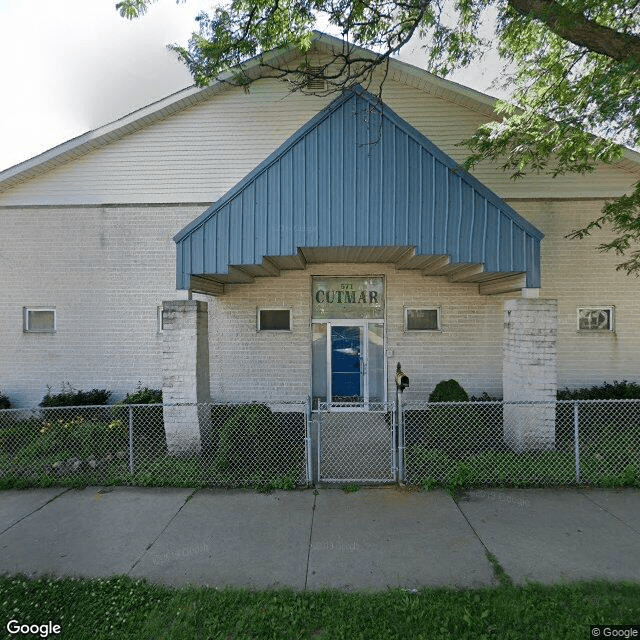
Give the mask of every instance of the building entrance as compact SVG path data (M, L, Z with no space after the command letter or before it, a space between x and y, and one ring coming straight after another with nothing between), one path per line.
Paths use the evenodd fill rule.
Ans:
M384 349L384 323L378 320L339 320L314 321L313 326L313 379L312 384L315 403L326 403L332 409L346 408L367 410L372 403L382 403L386 401L386 379Z

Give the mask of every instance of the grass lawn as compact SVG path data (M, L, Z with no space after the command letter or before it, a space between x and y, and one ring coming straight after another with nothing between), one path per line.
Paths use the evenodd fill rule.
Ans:
M60 624L62 633L48 637L83 640L87 638L178 639L271 639L308 638L385 640L398 639L543 639L556 640L588 638L590 624L637 624L640 620L640 584L581 583L561 586L531 585L516 587L503 580L500 587L473 590L425 589L414 593L400 590L372 593L265 591L200 588L171 589L123 577L90 580L45 578L31 579L16 577L0 577L0 606L3 633L9 620L14 619L23 624ZM11 635L6 637L40 637Z

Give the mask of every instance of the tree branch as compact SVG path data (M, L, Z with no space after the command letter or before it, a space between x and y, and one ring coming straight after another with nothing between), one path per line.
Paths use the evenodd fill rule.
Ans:
M574 11L560 4L555 0L508 0L508 5L522 15L543 22L548 28L561 37L577 45L606 56L619 62L635 61L640 65L640 37L630 33L626 33L609 28L585 17L582 13Z

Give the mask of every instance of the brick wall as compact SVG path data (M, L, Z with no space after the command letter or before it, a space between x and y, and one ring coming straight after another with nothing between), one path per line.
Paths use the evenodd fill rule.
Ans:
M209 348L207 303L202 301L187 300L165 301L163 305L164 328L163 333L163 354L162 358L163 380L162 386L164 407L164 422L168 451L174 455L199 451L205 435L203 430L208 428L205 412L200 416L197 406L169 406L178 403L200 403L209 401Z
M598 230L591 236L582 240L570 240L564 237L574 229L597 217L605 201L590 199L573 201L552 199L539 201L514 201L510 203L526 218L546 234L542 242L542 279L541 298L558 299L558 386L574 388L588 386L625 379L640 382L640 365L638 357L640 350L640 280L616 269L616 265L624 259L611 253L599 253L597 246L612 237L607 229ZM577 308L582 306L614 306L615 332L578 332L576 318Z
M117 399L138 385L162 386L162 335L157 332L157 308L164 300L186 297L186 292L175 292L175 247L171 236L203 211L203 204L176 206L43 207L0 209L3 232L0 237L0 387L18 407L38 404L50 384L56 391L64 381L79 389L109 388ZM256 399L279 396L303 399L310 393L311 345L309 322L311 275L385 275L387 292L386 328L389 348L394 350L387 362L391 371L399 360L413 381L406 398L424 398L440 379L456 378L472 393L502 394L502 301L510 296L478 296L476 285L451 283L443 278L396 270L392 265L311 265L306 271L283 272L280 277L257 279L253 284L232 286L224 297L208 298L212 398L221 400ZM563 238L574 227L595 217L603 204L602 200L551 201L511 201L514 207L547 235L542 243L542 298L558 299L558 387L576 387L623 379L640 381L640 338L638 280L614 269L618 257L598 253L595 247L607 237L605 231L580 242ZM584 334L576 330L576 307L594 305L615 306L615 333ZM442 333L403 333L403 306L440 305L442 312ZM22 307L31 305L56 307L58 328L55 334L23 334ZM272 306L293 308L293 332L280 334L256 332L256 308Z
M109 388L116 400L134 390L138 383L158 389L162 382L162 334L158 333L157 308L167 298L186 297L186 292L175 293L175 246L171 236L202 211L203 205L186 206L86 207L71 208L51 207L0 210L0 382L0 387L16 406L35 406L46 393L48 384L57 392L63 381L78 389ZM57 316L57 332L53 334L23 334L22 308L30 305L55 307Z
M253 284L229 286L225 295L211 300L209 314L212 399L224 401L240 399L266 401L284 396L293 399L305 399L311 392L311 329L310 325L311 279L313 275L338 276L385 275L387 348L393 351L388 357L388 380L392 379L398 360L411 379L411 387L405 394L406 399L423 399L441 379L456 378L471 393L501 394L502 354L502 298L478 295L476 284L452 284L443 278L422 276L419 272L399 271L389 264L352 265L352 264L310 265L305 271L288 271L275 278L259 278ZM404 332L404 306L414 307L437 306L441 308L442 332ZM292 332L257 332L256 327L257 308L292 308ZM396 388L389 385L389 399Z
M503 372L503 395L506 402L531 401L541 403L552 403L556 400L557 382L557 301L545 299L510 299L504 303ZM553 448L555 440L555 406L551 404L515 405L504 405L504 430L505 442L515 450Z

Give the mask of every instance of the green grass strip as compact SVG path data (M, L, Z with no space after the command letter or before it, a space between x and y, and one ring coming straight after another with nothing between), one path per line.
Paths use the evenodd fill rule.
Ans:
M0 577L0 605L4 633L8 621L14 619L23 624L44 624L50 621L61 626L61 636L64 640L94 638L178 640L201 639L329 639L333 640L456 639L583 639L589 637L589 624L637 624L640 619L640 584L594 582L555 586L531 585L520 587L507 585L491 588L462 590L448 589L426 589L413 592L397 589L374 593L347 593L336 591L307 592L198 588L171 589L124 577L93 580L13 577Z

